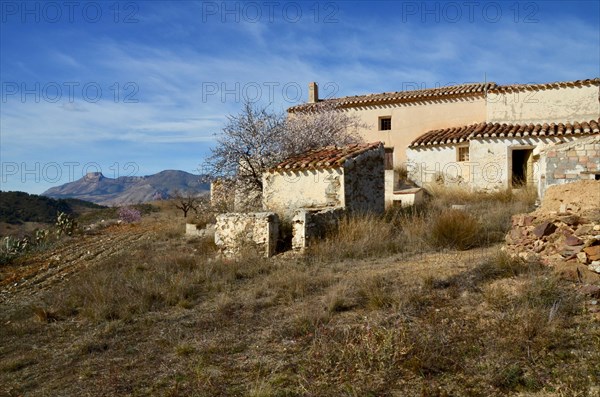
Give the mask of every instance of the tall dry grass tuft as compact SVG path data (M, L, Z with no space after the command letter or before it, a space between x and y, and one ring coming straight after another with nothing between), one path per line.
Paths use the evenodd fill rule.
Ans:
M310 247L308 252L312 258L321 261L331 261L337 259L355 259L393 254L401 251L403 244L403 236L393 223L387 222L381 217L369 214L344 218L340 222L338 228L323 239Z
M461 250L465 250L479 245L480 232L481 228L477 220L469 214L461 210L450 210L441 214L432 220L430 237L433 246L440 248L452 248Z

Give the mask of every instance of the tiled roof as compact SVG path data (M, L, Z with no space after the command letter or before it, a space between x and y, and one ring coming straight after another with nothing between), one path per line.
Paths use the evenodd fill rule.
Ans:
M377 105L381 104L426 101L443 99L453 97L480 95L490 92L494 93L515 91L548 89L581 86L600 85L600 78L589 79L559 82L536 84L523 84L501 85L491 82L470 83L457 85L426 89L351 96L321 100L316 103L310 103L300 104L289 108L288 112L293 113L299 111L308 111L315 110L325 105L329 105L335 107L351 107Z
M426 89L383 93L352 96L322 100L316 103L307 103L294 106L289 108L287 112L308 111L315 109L323 104L329 104L336 107L363 106L368 105L392 103L405 102L415 102L442 98L481 94L490 89L496 87L496 83L490 82L486 83L473 83Z
M600 133L600 119L586 122L539 124L516 124L482 123L459 127L434 130L428 132L422 135L412 142L409 147L414 148L419 146L430 145L455 144L475 138L497 137L502 138L534 136L555 136L581 134L596 134Z
M369 150L376 149L383 146L381 142L374 143L360 144L354 144L342 147L332 146L310 151L288 159L271 168L269 171L294 170L316 169L342 167L347 160L352 159Z
M491 92L507 92L529 90L540 90L560 88L581 86L600 85L600 78L596 78L592 79L578 80L573 81L557 82L546 83L536 84L524 84L502 85L497 86L488 90Z

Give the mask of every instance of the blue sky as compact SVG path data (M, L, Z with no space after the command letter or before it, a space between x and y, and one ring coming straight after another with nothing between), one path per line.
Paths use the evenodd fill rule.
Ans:
M434 2L410 1L311 1L201 2L115 1L27 2L2 0L1 4L0 39L0 76L1 84L0 135L1 189L41 193L49 187L78 179L87 171L101 171L107 176L146 175L170 168L196 173L229 115L239 112L244 96L280 111L306 100L308 81L318 81L321 96L341 96L419 88L486 80L504 84L574 80L600 76L600 7L598 1L476 1Z

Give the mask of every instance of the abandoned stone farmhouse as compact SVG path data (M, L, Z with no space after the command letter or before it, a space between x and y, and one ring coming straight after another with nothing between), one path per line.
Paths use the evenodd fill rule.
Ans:
M403 196L393 169L406 168L410 178L420 186L433 182L459 185L474 189L494 189L536 185L541 194L549 184L562 183L578 179L596 179L600 173L600 148L597 141L588 141L584 144L576 144L580 139L599 134L598 126L600 118L600 78L573 81L537 84L498 85L492 82L465 84L428 89L363 95L321 100L318 96L318 85L309 83L309 102L287 109L290 114L313 111L326 104L355 115L366 125L360 132L366 142L381 141L385 147L386 189L386 202L400 200ZM552 146L569 142L575 143L560 164L556 158Z
M248 243L256 247L266 256L274 255L278 241L281 221L292 222L291 247L297 251L302 251L315 239L319 238L328 230L336 225L338 220L347 213L383 213L385 204L384 190L384 151L382 142L363 144L356 144L340 147L327 147L307 152L288 159L274 166L263 174L263 186L262 199L264 212L236 213L221 214L217 218L215 233L215 242L225 255L234 256Z
M423 194L423 188L432 183L459 186L467 189L490 190L536 186L540 198L548 186L584 179L600 180L600 78L541 84L498 85L490 82L465 84L428 89L356 96L320 100L317 83L309 83L309 102L287 109L290 115L300 112L308 114L321 108L345 112L355 117L364 125L359 132L366 143L317 149L285 160L263 173L262 207L265 212L221 214L217 219L215 241L225 253L236 254L241 248L240 241L251 243L268 257L275 252L277 241L281 239L280 220L291 221L291 245L294 250L303 250L346 213L383 212L385 207L393 205L413 205Z

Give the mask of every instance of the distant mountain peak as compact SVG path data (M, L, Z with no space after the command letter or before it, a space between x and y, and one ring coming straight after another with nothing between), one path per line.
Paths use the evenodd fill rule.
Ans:
M79 180L48 189L43 195L52 198L75 198L105 205L120 205L133 204L160 199L167 199L174 196L175 192L180 192L184 194L203 194L208 192L210 188L209 184L205 183L203 176L176 170L166 170L155 174L142 177L123 176L116 178L107 178L100 172L89 172Z
M102 172L89 172L82 178L87 182L99 181L105 178Z

